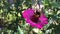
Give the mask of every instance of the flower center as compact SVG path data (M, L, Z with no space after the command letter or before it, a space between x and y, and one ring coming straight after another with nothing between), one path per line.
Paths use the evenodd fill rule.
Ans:
M36 12L38 13L36 13L31 17L31 21L36 22L34 23L38 23L40 15L40 13Z

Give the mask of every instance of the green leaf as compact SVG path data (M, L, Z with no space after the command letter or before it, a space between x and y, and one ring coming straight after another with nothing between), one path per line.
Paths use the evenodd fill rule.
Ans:
M23 32L20 27L19 25L18 27L18 34L23 34Z

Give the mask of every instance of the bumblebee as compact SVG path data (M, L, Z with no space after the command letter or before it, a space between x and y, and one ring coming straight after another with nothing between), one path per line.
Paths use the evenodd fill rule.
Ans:
M39 21L40 14L39 10L38 12L37 10L31 18L32 21L36 23Z

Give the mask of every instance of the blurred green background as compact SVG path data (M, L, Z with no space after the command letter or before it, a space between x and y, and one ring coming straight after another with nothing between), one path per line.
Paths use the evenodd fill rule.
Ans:
M44 25L44 30L40 31L42 30L35 28L33 28L29 25L28 25L22 16L22 11L30 7L31 4L35 4L32 2L34 0L0 0L0 34L60 34L60 0L42 0L44 5L45 6L44 11L46 15L49 20L49 22L45 27Z

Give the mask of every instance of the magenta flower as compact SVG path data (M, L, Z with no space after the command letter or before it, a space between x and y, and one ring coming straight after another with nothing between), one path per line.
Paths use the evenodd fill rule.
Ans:
M29 24L33 27L39 28L40 29L44 27L44 25L48 24L48 20L46 16L45 16L43 12L40 16L41 17L35 18L35 16L33 16L35 12L34 13L35 10L31 8L28 9L23 11L25 12L21 13L23 14L23 16L28 24Z

